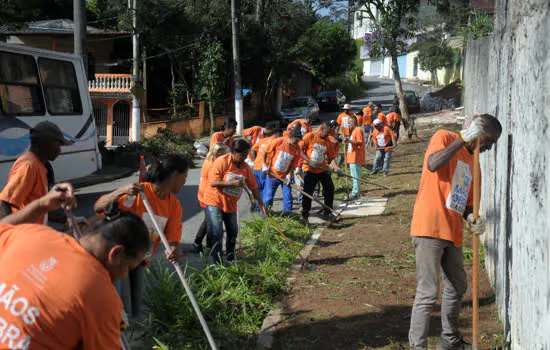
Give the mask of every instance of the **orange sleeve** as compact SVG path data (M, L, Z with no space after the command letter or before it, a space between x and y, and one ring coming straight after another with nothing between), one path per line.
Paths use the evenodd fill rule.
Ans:
M210 170L208 174L208 182L210 183L215 182L224 181L224 164L222 156L213 163Z
M252 171L250 167L245 167L244 173L246 185L250 190L254 190L258 189L258 187L255 176L254 176Z
M86 299L86 305L82 305L80 310L74 310L80 314L75 317L82 319L82 349L87 350L122 349L120 340L121 338L120 326L121 322L122 305L121 301L113 298L118 298L117 293L107 298L106 293L96 289L90 289L90 294Z
M340 126L342 122L342 114L340 114L337 118L336 123Z
M256 143L251 147L253 151L254 150L257 153L259 151L259 147L261 142L257 142L259 143Z
M447 147L454 139L451 137L449 137L449 133L443 130L440 130L433 135L426 151L426 166L429 156ZM437 172L440 178L444 181L451 180L450 168L447 163L447 165L440 168Z
M168 217L168 221L166 225L165 232L166 237L169 243L180 243L182 234L182 208L179 202L175 196L171 196L170 207L170 212Z
M29 195L29 191L31 191L33 187L32 185L38 181L38 175L35 169L28 163L23 163L16 167L18 168L13 169L9 177L7 184L0 194L0 200L7 202L16 209L19 210L27 204L27 199Z
M248 128L243 130L243 136L249 137L247 136L252 136L254 132L254 127L250 128Z

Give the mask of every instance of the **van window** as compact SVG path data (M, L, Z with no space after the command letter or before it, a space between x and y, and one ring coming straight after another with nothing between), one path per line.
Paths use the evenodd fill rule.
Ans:
M32 56L5 52L0 52L0 108L2 114L15 115L44 115L45 111L41 88L39 82L35 60Z
M38 58L38 65L46 99L46 103L48 110L51 115L82 114L82 106L81 99L78 87L78 83L73 64L70 62L46 58Z

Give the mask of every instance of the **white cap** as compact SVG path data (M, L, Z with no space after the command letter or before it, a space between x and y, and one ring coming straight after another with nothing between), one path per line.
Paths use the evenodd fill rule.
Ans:
M379 119L375 119L373 123L373 125L377 125L381 124L381 121Z

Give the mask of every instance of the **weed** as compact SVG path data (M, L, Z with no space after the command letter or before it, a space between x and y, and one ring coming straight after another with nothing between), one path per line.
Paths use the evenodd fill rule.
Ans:
M256 335L265 317L272 307L272 301L284 287L289 271L289 266L295 258L295 253L289 249L287 243L275 230L267 220L258 218L243 225L242 232L242 240L245 256L238 264L231 264L224 266L211 266L202 271L191 269L186 270L188 281L213 334L220 347L243 348L253 348L256 340ZM149 311L149 318L143 327L144 345L150 348L154 345L160 346L164 344L172 349L198 349L207 348L207 342L191 304L177 277L167 269L164 262L160 262L148 269L145 303ZM299 222L289 218L273 217L277 224L293 242L297 249L301 249L303 243L310 235L310 231Z

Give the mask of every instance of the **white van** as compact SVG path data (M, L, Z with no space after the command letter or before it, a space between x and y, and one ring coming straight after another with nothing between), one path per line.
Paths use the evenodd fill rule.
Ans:
M30 148L29 130L39 122L47 120L57 124L67 138L74 141L74 145L62 147L62 153L52 164L57 182L69 180L87 175L101 168L101 159L97 142L96 128L92 112L92 105L88 90L87 79L81 57L74 55L32 48L24 46L0 43L0 189L6 185L9 172L15 160Z

